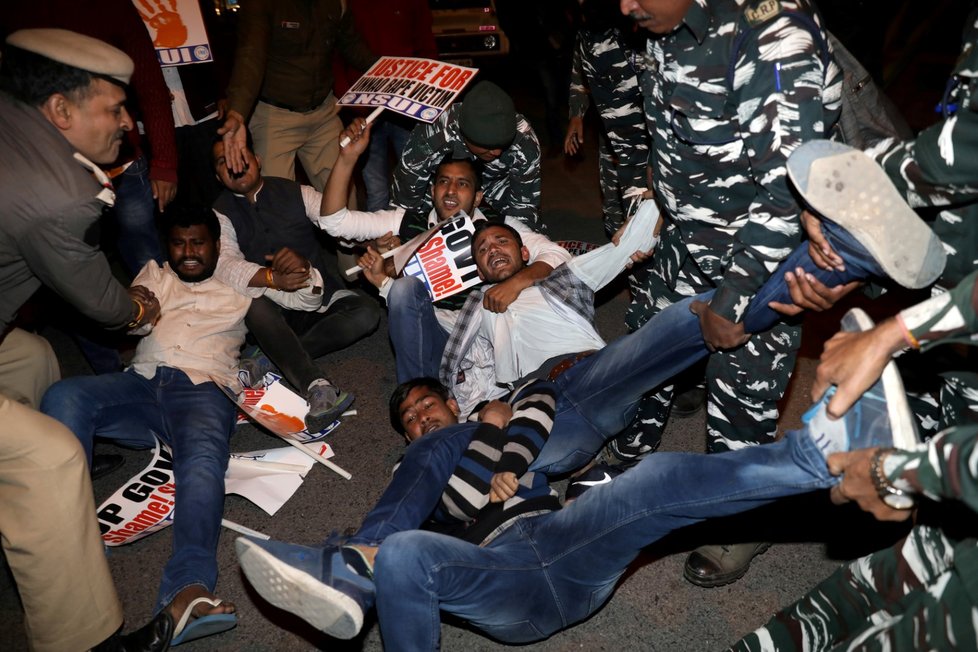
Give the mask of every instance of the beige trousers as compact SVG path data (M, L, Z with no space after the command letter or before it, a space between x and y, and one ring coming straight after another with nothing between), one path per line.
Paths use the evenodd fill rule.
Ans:
M0 392L13 399L35 408L39 406L41 398L48 387L61 378L57 359L49 343L44 338L15 327L0 344Z
M323 192L324 187L339 154L338 138L344 126L338 116L338 108L335 98L331 93L322 105L307 113L294 112L259 101L248 125L254 141L255 153L262 157L262 175L295 179L295 159L298 158L312 184L319 192Z
M105 556L97 522L89 471L82 448L76 437L58 422L0 393L0 540L23 602L28 641L32 650L57 652L88 649L112 635L122 625L123 615Z

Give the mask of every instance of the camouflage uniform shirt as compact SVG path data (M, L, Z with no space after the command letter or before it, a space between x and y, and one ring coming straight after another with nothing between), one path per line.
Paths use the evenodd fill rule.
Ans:
M671 225L663 240L663 249L681 250L683 244L698 268L719 286L710 307L728 320L740 321L752 295L801 240L800 211L786 181L786 158L803 141L824 136L838 117L842 76L834 61L824 66L821 47L804 27L780 14L787 9L811 15L813 9L803 0L765 0L759 3L742 0L694 0L682 24L672 33L648 41L646 70L641 83L649 129L654 191ZM684 260L657 254L657 274L673 281ZM755 26L733 63L729 62L737 33ZM727 85L728 66L734 70L732 88Z
M513 142L496 160L485 164L483 171L483 199L497 214L518 219L532 229L540 231L542 226L539 217L541 182L541 152L539 142L532 128L522 115L517 114L517 132ZM412 132L393 175L392 200L395 205L414 209L425 213L432 208L429 186L438 163L449 153L458 158L475 158L466 146L459 127L460 105L454 105L432 124L418 125Z

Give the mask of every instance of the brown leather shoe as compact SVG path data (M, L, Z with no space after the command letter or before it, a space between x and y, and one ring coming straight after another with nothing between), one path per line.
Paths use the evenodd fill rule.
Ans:
M688 555L684 569L684 577L693 584L706 588L712 588L732 583L745 575L754 557L764 552L770 547L771 543L742 543L729 545L713 545L701 546Z

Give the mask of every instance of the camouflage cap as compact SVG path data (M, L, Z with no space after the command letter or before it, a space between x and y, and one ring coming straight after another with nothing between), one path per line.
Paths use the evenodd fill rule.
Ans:
M468 93L461 106L459 123L462 134L469 141L477 145L489 148L508 147L516 135L517 126L515 106L511 97L502 89L492 82L482 81L474 86Z
M19 30L9 35L5 41L10 45L37 54L62 64L113 79L123 84L128 84L134 68L134 63L127 54L115 47L97 39L64 29L39 28Z

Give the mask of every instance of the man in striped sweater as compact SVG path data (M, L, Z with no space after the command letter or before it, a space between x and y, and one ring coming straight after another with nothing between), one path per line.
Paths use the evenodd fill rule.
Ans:
M518 389L507 403L494 401L478 412L478 423L458 423L459 406L435 379L418 379L399 385L391 399L391 415L411 443L388 488L353 537L316 547L241 538L237 542L238 557L250 582L263 597L337 638L352 638L360 632L365 612L376 602L385 649L437 649L440 638L440 610L452 613L501 641L521 644L542 639L591 615L609 598L618 580L642 549L674 530L699 521L746 511L781 497L833 486L839 481L829 470L831 454L883 445L908 445L897 435L912 419L901 387L877 383L844 419L828 421L824 407L831 392L806 415L806 426L771 445L712 455L662 453L649 457L607 483L594 486L562 510L539 469L541 452L569 434L562 387L549 381L537 381ZM890 421L886 403L902 418Z

